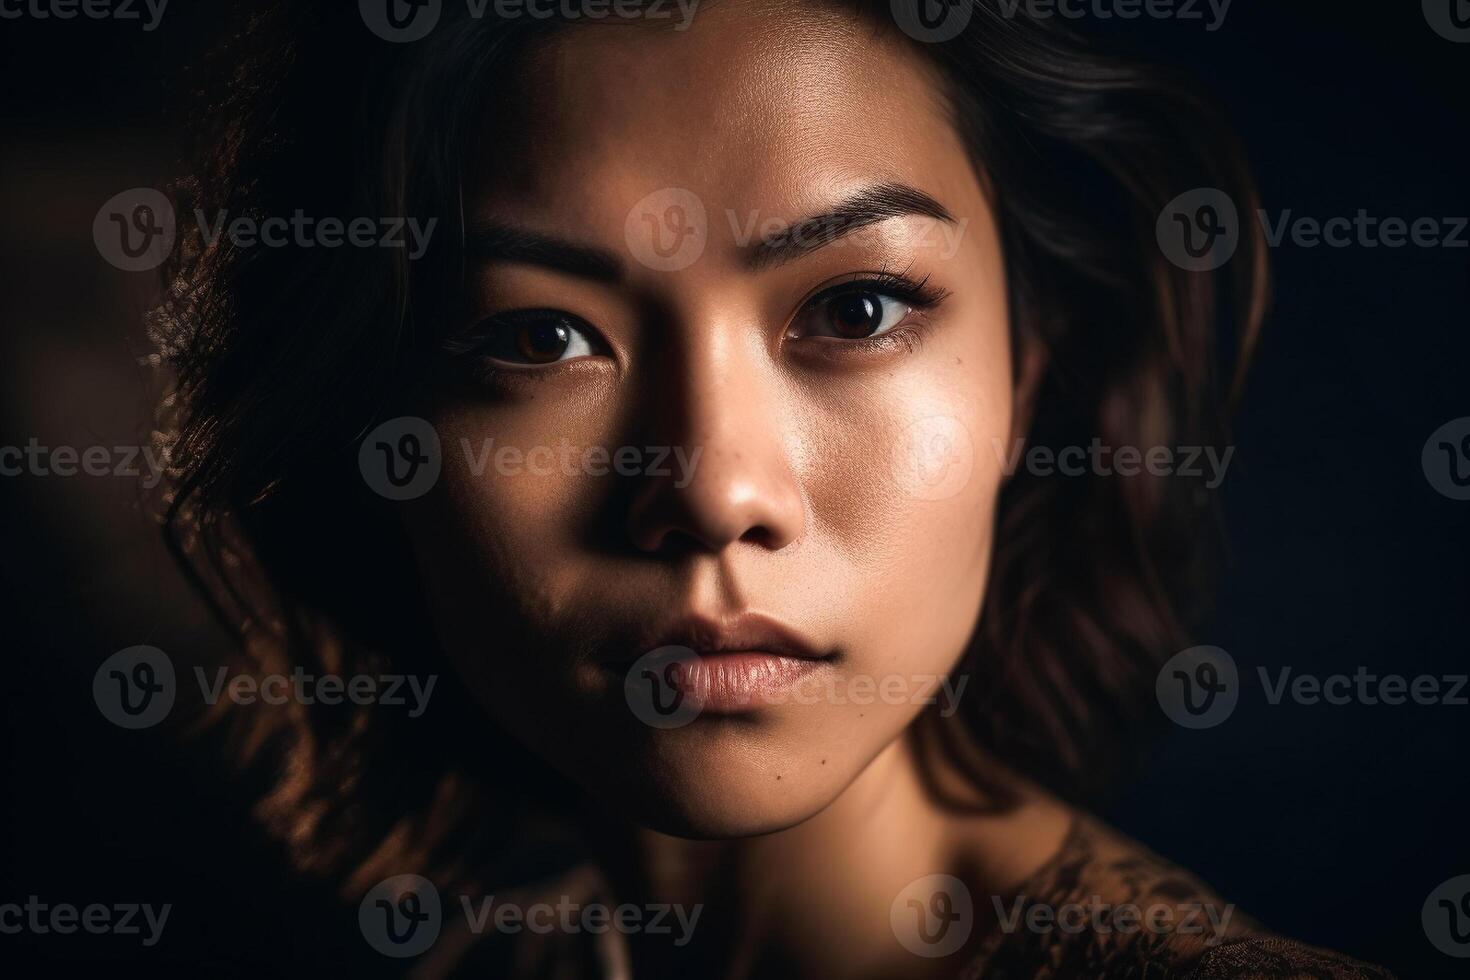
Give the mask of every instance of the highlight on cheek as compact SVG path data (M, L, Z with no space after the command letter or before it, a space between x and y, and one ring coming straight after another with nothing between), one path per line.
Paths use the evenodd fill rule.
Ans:
M964 491L970 482L976 466L975 442L964 422L955 416L939 414L921 417L906 425L894 440L889 455L889 471L895 483L904 494L921 501L949 500Z

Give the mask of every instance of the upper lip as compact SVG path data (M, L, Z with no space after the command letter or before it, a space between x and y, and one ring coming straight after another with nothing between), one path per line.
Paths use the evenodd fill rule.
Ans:
M806 660L824 659L829 655L793 628L773 618L760 613L743 612L729 617L714 617L696 614L684 616L643 636L633 654L634 659L651 650L668 646L683 646L703 656L737 652L757 651Z

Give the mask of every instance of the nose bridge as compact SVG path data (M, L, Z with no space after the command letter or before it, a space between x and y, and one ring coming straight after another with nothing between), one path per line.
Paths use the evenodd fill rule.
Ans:
M738 454L749 429L754 429L756 420L770 406L761 391L765 381L750 342L733 324L706 316L678 344L671 387L676 392L679 411L676 418L682 436L718 455Z
M655 426L679 459L687 460L683 471L650 481L633 503L629 527L636 545L649 552L673 546L677 540L716 552L740 540L778 549L797 539L804 527L804 505L787 452L781 416L785 408L773 367L762 341L764 330L710 310L672 325L672 336L658 358L649 360L647 384L657 386Z

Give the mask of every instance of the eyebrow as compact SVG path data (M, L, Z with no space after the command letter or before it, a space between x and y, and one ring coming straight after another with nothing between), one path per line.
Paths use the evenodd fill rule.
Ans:
M952 224L955 220L945 207L927 193L903 184L886 182L860 190L827 211L803 219L783 229L763 236L748 252L745 265L752 270L767 269L801 257L859 229L894 217L925 216ZM518 262L541 266L606 284L620 280L625 272L622 259L612 251L493 222L480 222L467 229L465 247L470 255L482 261Z
M860 191L826 212L806 218L781 231L766 235L751 251L747 263L752 269L764 269L787 262L820 248L863 227L896 217L915 215L930 217L953 225L955 219L936 199L915 188L897 183L882 183Z
M576 243L509 226L486 222L473 225L466 233L465 247L468 254L482 261L518 262L542 266L599 282L615 282L623 276L623 263L615 253L600 248Z

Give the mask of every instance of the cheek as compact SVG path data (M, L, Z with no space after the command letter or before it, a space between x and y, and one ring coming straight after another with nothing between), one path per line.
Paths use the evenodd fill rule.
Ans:
M1002 464L1011 421L1012 385L1005 303L972 300L945 311L946 320L928 332L921 346L889 371L828 389L809 415L814 450L805 462L814 518L861 571L862 595L849 611L869 624L869 634L891 664L913 669L919 657L927 669L944 672L968 638L978 614L988 566L996 499L1003 477Z
M525 389L483 403L467 402L438 406L433 419L443 447L442 496L436 505L449 509L461 527L511 543L537 542L538 547L556 549L575 536L576 528L594 512L609 482L606 478L618 447L612 444L614 423L606 409L609 382L604 372L592 370L571 379L529 383Z
M479 619L488 602L531 625L559 622L583 572L576 557L585 550L588 528L606 517L606 496L613 482L608 476L615 448L607 413L587 411L587 400L549 391L521 396L511 403L438 405L431 416L442 446L443 466L438 486L405 514L429 593L471 620Z

